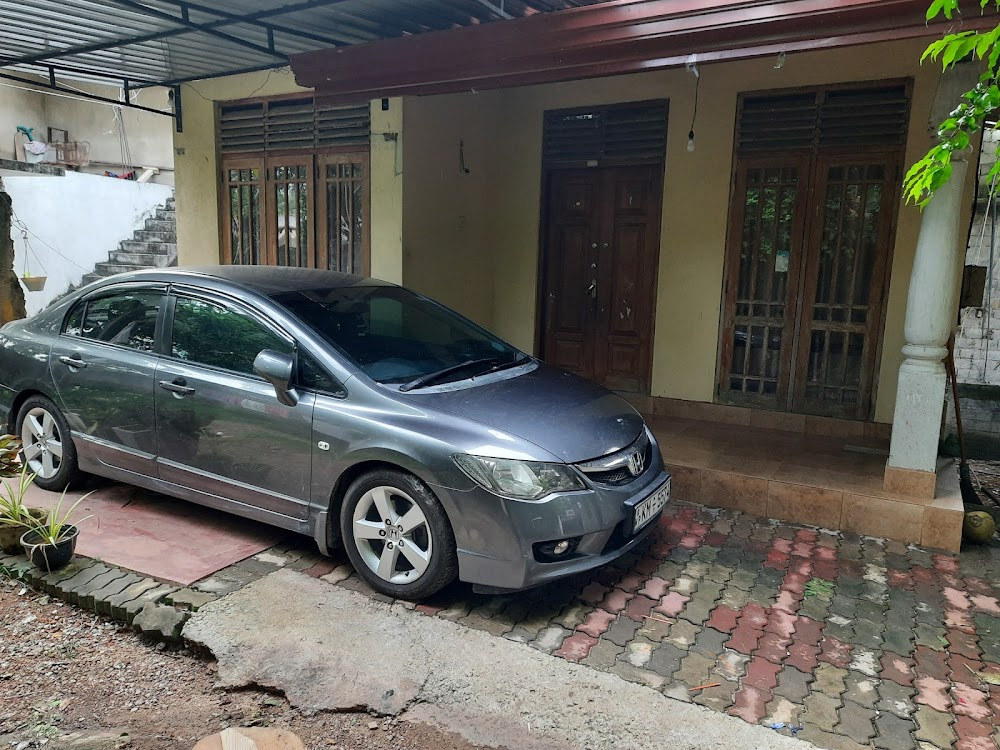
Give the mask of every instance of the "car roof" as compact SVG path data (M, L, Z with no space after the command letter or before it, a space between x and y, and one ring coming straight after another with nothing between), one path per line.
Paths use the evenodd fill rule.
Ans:
M225 285L236 285L265 296L271 296L285 292L363 286L394 286L388 282L356 275L326 270L274 266L219 265L215 266L183 267L142 270L108 277L108 282L137 281L182 282L187 281L193 283L210 279L221 281Z

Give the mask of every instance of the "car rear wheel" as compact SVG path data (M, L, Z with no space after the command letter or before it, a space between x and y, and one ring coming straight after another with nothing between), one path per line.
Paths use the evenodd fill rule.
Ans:
M43 489L53 491L63 491L80 476L75 448L70 435L70 429L59 409L47 397L33 396L26 400L19 410L17 420L17 431L22 441L22 455L30 473L35 474L34 484Z
M348 488L340 515L342 537L346 551L357 572L377 591L392 597L415 600L428 597L450 583L458 575L454 535L444 510L432 491L417 478L403 472L380 470L361 476Z

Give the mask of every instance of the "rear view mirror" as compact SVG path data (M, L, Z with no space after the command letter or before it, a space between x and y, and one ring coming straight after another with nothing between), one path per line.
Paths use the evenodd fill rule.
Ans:
M292 385L292 379L294 371L294 357L289 354L267 349L260 352L254 362L254 370L274 387L277 398L279 402L288 406L294 406L298 403L299 397Z

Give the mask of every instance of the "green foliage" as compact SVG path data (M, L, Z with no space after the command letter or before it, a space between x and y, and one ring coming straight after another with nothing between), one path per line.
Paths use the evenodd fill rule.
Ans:
M5 480L0 481L2 488L0 492L0 527L20 527L27 528L32 516L24 502L25 496L36 475L29 473L26 463L20 471L17 484L15 485Z
M29 515L24 524L25 528L37 536L39 544L54 545L71 536L74 527L93 516L87 516L74 522L71 518L79 504L89 497L93 492L82 495L68 510L62 511L66 493L64 490L55 507L43 518L39 518Z
M948 118L938 126L937 143L907 171L904 181L904 194L907 201L923 207L951 177L953 155L969 147L973 136L983 128L989 115L1000 107L1000 43L1000 25L989 31L961 31L947 34L927 47L921 59L921 63L929 59L940 63L945 71L969 57L987 62L987 70L974 88L966 92ZM928 22L941 17L950 20L961 13L960 0L932 0L926 15ZM1000 0L975 0L982 11L992 4L1000 9ZM991 185L1000 172L999 161L987 176L987 180Z
M834 584L830 581L824 579L812 578L805 584L803 593L805 597L818 597L824 599L828 599L832 598L834 590Z
M17 476L21 470L20 460L21 440L18 436L5 434L0 436L0 477L4 478Z

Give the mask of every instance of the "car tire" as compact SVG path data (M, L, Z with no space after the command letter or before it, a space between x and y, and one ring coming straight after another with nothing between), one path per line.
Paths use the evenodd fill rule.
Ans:
M445 587L457 577L458 568L454 533L441 503L430 489L415 476L400 471L378 470L359 477L347 489L340 513L340 524L343 543L351 562L360 576L379 592L394 598L420 601Z
M45 396L31 396L22 405L16 418L16 434L22 438L22 459L27 463L29 471L35 474L34 484L44 490L60 492L66 490L79 479L81 474L69 426L64 416L55 404Z

